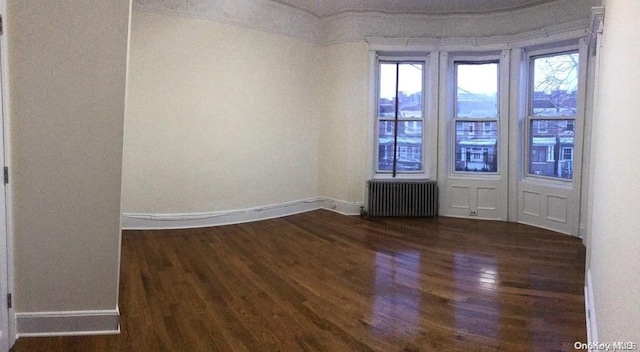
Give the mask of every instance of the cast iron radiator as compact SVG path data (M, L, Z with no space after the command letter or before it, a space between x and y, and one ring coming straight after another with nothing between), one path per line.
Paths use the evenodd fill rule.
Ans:
M436 217L438 214L438 189L436 181L428 180L368 180L368 207L367 212L369 216L386 216L409 217Z

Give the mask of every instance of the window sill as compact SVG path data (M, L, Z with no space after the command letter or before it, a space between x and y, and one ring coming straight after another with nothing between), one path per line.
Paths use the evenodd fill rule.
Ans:
M493 181L502 179L502 175L499 173L490 173L460 172L450 173L447 179L454 180L489 180Z
M397 174L394 178L391 173L377 173L373 175L372 179L377 180L395 180L393 179L402 180L416 180L418 179L425 180L423 179L430 180L432 179L426 175L428 174L420 172L422 173L401 174Z
M531 175L526 175L522 180L522 181L530 184L534 184L550 186L568 189L573 189L573 179L566 179L554 177L547 176Z

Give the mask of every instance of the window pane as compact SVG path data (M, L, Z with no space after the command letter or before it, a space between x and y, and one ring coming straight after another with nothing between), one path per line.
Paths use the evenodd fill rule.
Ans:
M423 114L422 98L423 78L423 64L417 63L380 63L380 70L378 117L395 117L396 101L396 95L398 99L398 117L403 118L421 118Z
M497 172L497 149L498 135L497 131L498 125L497 121L456 121L456 143L455 148L456 152L455 163L455 171L472 172Z
M498 63L484 63L480 64L472 63L456 63L456 117L479 117L498 118Z
M399 65L399 85L398 89L399 105L399 117L408 118L422 118L422 110L423 65L414 63L404 63Z
M422 121L401 121L398 125L399 130L397 140L398 144L397 159L397 164L396 166L398 171L418 171L422 170Z
M536 120L530 121L530 145L529 174L572 179L573 171L574 131L573 132L574 120Z
M379 121L378 146L378 170L383 171L392 171L393 169L394 134L395 121Z
M533 82L532 110L532 114L536 116L574 116L576 112L577 101L578 79L579 53L565 53L557 55L540 57L533 59Z
M396 158L396 171L422 171L422 131L423 125L422 121L398 121L398 128ZM393 171L393 165L395 129L395 121L384 120L379 122L378 145L378 170L383 171Z
M379 90L378 117L395 117L395 101L396 93L397 71L397 63L381 63L379 75L380 75Z

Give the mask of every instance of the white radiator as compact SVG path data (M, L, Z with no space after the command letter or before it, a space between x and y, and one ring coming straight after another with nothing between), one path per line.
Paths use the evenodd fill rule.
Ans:
M387 216L410 217L436 217L438 214L438 189L436 181L426 180L368 180L368 187L369 191L368 198L368 207L367 211L369 216Z

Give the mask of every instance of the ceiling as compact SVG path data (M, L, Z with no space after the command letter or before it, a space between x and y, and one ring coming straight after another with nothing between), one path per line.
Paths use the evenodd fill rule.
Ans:
M271 0L305 10L320 17L326 17L349 11L372 11L390 13L444 14L465 13L480 13L511 10L539 5L544 3L557 2L560 0Z

